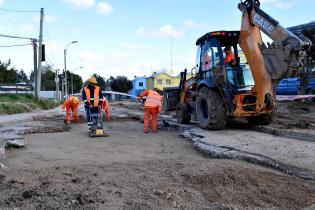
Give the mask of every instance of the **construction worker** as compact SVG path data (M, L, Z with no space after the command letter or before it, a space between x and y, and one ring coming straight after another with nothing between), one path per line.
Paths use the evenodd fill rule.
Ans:
M103 100L103 96L101 90L101 89L98 85L98 83L95 77L91 77L88 81L88 84L85 86L84 87L82 91L82 98L85 104L85 109L87 114L88 128L90 129L92 125L92 121L90 117L90 114L98 114L99 112L99 104L101 107Z
M226 47L225 46L224 51L226 55L226 57L224 59L224 63L227 64L233 64L234 61L235 63L235 56L232 51L230 47Z
M77 98L78 97L72 96L68 98L67 98L62 107L63 110L66 110L66 124L70 125L71 115L71 110L73 115L74 119L74 122L77 123L78 121L78 116L77 111L79 103L79 99Z
M149 128L150 118L151 116L151 122L152 130L154 133L157 132L157 121L158 115L162 110L162 98L158 92L158 88L154 88L154 90L146 90L140 93L139 98L140 99L141 99L146 96L145 106L144 121L144 132L147 133L149 132Z
M107 100L104 96L102 106L102 110L104 111L106 119L109 121L110 120L109 105Z

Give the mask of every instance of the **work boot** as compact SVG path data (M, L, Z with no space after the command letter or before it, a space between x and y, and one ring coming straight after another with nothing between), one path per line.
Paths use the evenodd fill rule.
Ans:
M148 130L144 130L145 133L149 133L149 131Z
M155 133L159 132L156 130L151 131L154 133Z

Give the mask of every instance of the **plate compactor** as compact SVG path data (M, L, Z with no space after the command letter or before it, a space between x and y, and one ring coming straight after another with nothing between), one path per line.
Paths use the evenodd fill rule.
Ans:
M92 122L90 129L90 136L93 137L105 137L109 136L109 135L105 133L103 123L103 115L102 111L101 106L98 106L98 113L93 113L92 115L91 110L89 107L90 117L90 122Z

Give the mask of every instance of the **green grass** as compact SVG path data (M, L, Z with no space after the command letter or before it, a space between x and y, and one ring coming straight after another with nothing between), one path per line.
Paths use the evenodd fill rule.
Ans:
M45 99L36 100L32 95L23 95L11 94L7 94L5 95L0 95L0 114L13 114L20 113L29 112L36 109L41 109L46 110L54 108L58 106L59 105L55 102L51 100Z

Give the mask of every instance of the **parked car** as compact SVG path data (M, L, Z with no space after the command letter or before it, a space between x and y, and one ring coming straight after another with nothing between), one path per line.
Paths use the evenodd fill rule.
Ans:
M297 95L299 91L300 81L300 79L298 78L288 78L280 81L278 86L276 90L276 94L279 95ZM309 80L307 87L305 89L305 93L308 94L315 94L315 77L311 77Z

